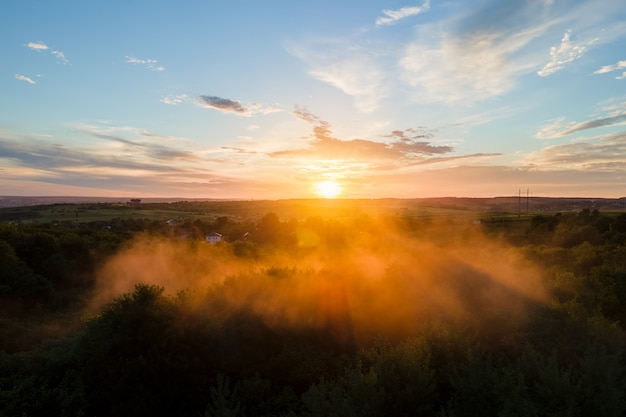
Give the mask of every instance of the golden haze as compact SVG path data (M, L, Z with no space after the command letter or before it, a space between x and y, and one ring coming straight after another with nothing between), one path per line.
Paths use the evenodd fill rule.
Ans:
M480 328L494 327L499 320L523 322L527 305L546 301L540 270L528 261L514 248L501 241L485 237L469 220L456 225L449 222L425 224L411 233L391 222L364 219L342 222L328 220L316 229L300 224L298 234L301 238L298 247L287 250L267 250L254 257L237 257L228 243L212 246L203 242L184 241L142 236L110 260L99 273L97 297L91 305L97 309L121 293L132 291L137 283L161 285L172 295L184 289L199 292L220 290L224 303L222 312L246 310L257 314L268 326L276 328L314 328L326 330L345 340L365 341L379 335L395 338L414 334L429 323L443 321ZM332 234L321 235L323 229ZM207 314L216 314L207 307Z

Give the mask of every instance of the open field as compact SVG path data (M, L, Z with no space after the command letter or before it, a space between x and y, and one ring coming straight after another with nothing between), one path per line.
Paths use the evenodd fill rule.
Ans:
M51 198L39 198L36 205L25 205L0 208L0 220L14 222L104 221L116 218L130 218L156 220L181 219L188 220L210 220L224 216L239 220L255 220L271 212L283 219L295 219L302 220L312 217L346 219L363 216L389 216L470 219L531 216L538 214L598 209L606 213L626 211L626 199L541 198L500 197L496 198L440 198L418 199L297 199L275 200L203 200L145 200L135 206L124 200L98 202L64 199L59 202ZM4 197L2 201L18 202L15 198Z
M82 222L105 221L117 218L129 218L157 220L166 220L183 216L191 219L208 217L205 215L197 214L174 210L154 209L149 208L139 209L127 206L123 206L108 204L89 205L77 204L65 204L61 205L53 205L24 207L5 209L0 209L0 219L13 222L18 221L27 223L36 222L49 222L72 221Z

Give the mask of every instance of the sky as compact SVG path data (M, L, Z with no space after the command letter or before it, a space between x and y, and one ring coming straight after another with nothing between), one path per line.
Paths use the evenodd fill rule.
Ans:
M392 0L241 1L81 0L2 0L0 12L0 195L271 199L320 197L320 184L329 184L345 198L495 197L517 195L564 197L626 197L626 2L618 0Z

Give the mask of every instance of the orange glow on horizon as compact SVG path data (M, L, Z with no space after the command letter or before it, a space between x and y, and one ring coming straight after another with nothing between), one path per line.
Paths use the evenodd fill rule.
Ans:
M315 183L314 186L315 193L322 197L327 198L333 198L341 194L342 190L342 186L338 182L330 180L326 180L328 181L323 181Z

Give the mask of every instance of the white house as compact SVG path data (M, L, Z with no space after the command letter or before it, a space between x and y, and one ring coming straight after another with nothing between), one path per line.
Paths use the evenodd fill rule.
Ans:
M207 233L205 236L205 240L211 244L215 244L221 241L222 241L223 236L220 234L216 232L210 232L212 233Z

